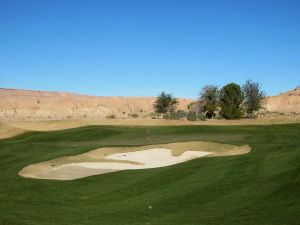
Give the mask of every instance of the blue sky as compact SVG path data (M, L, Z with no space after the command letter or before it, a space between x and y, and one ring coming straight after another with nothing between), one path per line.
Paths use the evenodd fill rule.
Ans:
M247 79L251 79L262 84L263 89L271 96L300 85L300 1L282 0L170 0L118 0L35 0L0 0L0 87L45 90L67 91L95 95L153 96L158 94L163 90L170 92L179 97L196 97L203 85L210 84L223 85L229 82L243 83Z

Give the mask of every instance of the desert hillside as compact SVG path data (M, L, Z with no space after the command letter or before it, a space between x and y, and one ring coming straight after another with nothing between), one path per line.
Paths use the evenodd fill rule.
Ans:
M10 89L0 88L0 120L27 120L70 119L78 119L82 118L95 119L102 119L107 118L113 115L117 118L132 118L134 114L138 114L139 118L149 118L149 114L153 111L153 104L156 97L113 97L91 96L63 92L34 91L26 90ZM292 115L300 113L300 87L275 96L267 97L264 104L263 115ZM193 99L187 99L179 98L179 109L187 110L187 105L194 101Z
M265 101L264 108L265 112L270 113L276 114L276 113L288 115L299 114L300 112L300 86L299 86L293 90L288 91L280 94L276 96L267 97Z
M153 104L155 100L155 97L100 97L76 94L64 92L32 91L0 88L0 119L4 120L7 119L19 120L26 119L62 119L66 118L73 119L85 118L96 119L100 119L109 117L113 115L118 118L126 118L131 117L135 114L138 114L140 118L147 118L153 110ZM180 98L178 109L186 109L188 104L194 100Z

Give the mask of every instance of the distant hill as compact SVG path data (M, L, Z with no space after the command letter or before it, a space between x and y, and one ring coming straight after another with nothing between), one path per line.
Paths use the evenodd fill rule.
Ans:
M78 119L82 118L97 119L104 119L113 115L118 118L130 118L134 114L138 114L139 118L150 118L149 115L153 110L153 103L157 97L118 97L92 96L62 92L37 91L13 89L0 88L0 120L36 120L59 119ZM265 98L263 113L266 115L292 115L300 113L300 87L275 96ZM196 100L190 99L179 98L179 104L178 109L187 110L189 104Z
M293 90L288 91L280 94L276 96L267 97L265 100L264 109L265 112L270 113L276 114L276 113L288 115L291 114L300 114L300 86L299 86Z
M7 119L19 120L26 119L59 119L70 118L77 119L81 118L100 119L106 118L113 115L118 118L126 118L130 117L134 114L138 114L142 118L147 118L152 111L153 113L153 104L156 98L157 97L110 97L92 96L62 92L35 91L0 88L0 119L4 120ZM187 109L187 105L194 100L179 98L179 109Z

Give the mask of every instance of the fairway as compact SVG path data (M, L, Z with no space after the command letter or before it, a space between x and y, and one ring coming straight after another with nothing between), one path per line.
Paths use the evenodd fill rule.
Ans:
M156 126L88 126L56 131L38 131L26 132L12 138L0 140L0 225L121 225L125 224L190 225L204 224L209 225L235 224L292 225L300 224L300 124L241 126ZM29 165L65 156L77 155L96 149L107 147L133 147L184 142L189 141L206 141L239 146L250 145L251 153L239 155L200 158L178 164L160 168L122 171L98 175L67 181L34 179L17 176L20 170ZM152 139L148 139L146 130L150 130Z

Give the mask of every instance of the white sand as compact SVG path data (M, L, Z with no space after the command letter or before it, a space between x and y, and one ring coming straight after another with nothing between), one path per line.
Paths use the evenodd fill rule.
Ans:
M171 150L163 148L157 148L153 149L131 152L113 154L106 156L106 159L111 159L131 161L141 163L144 165L137 165L128 163L110 162L93 162L75 163L62 165L47 171L45 171L41 174L43 177L54 178L69 179L67 178L73 179L88 176L88 174L92 175L113 172L123 170L131 170L142 169L155 168L167 166L176 164L187 161L193 159L198 158L212 154L213 153L208 152L198 151L186 151L179 156L173 156ZM75 166L77 169L81 168L87 172L83 173L71 174L68 172L74 170Z
M154 149L144 150L133 152L123 153L119 153L113 154L106 156L107 159L126 160L142 163L145 165L134 165L141 169L146 168L155 168L160 167L167 166L183 162L193 159L205 156L211 154L210 152L196 151L186 151L182 154L179 156L173 156L171 150L163 148L156 148Z

